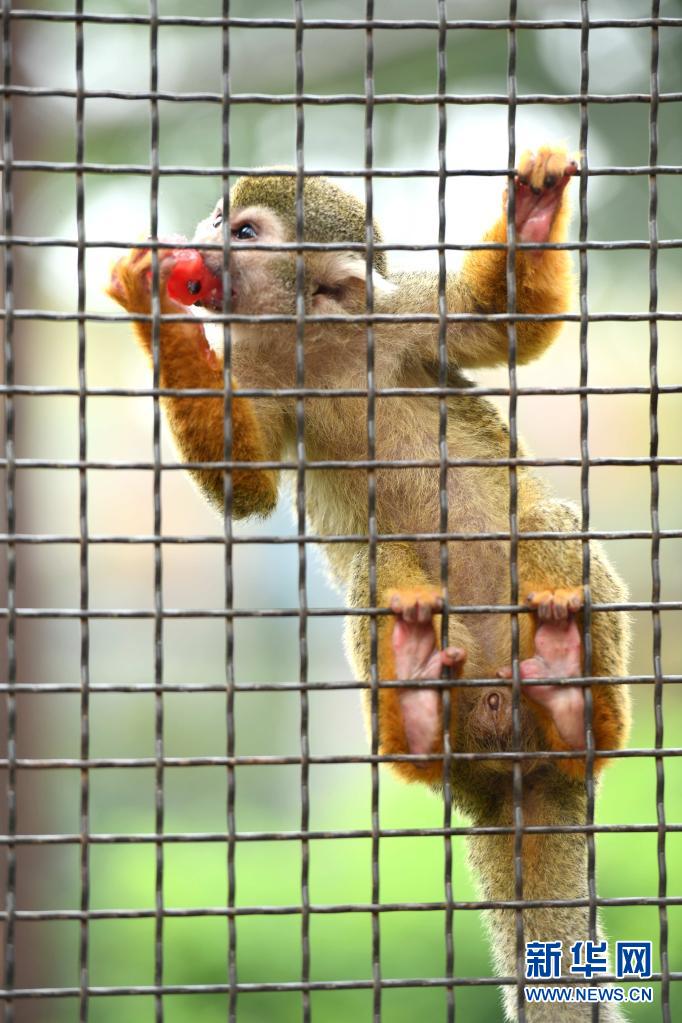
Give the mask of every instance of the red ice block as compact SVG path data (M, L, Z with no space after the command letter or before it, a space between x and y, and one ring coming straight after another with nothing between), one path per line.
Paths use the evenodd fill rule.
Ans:
M174 264L167 281L167 291L170 298L184 305L192 305L198 302L212 304L220 303L222 294L222 283L220 278L210 271L199 251L189 248L179 248L171 251Z

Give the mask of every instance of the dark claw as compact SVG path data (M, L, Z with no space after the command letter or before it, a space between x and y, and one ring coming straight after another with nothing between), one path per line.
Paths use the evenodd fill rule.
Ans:
M541 621L550 621L552 617L552 603L546 604L542 603L544 604L540 604L537 610L538 616Z
M561 603L554 604L554 613L556 621L562 621L566 619L567 615L567 609L566 605Z
M548 174L544 180L544 186L546 189L550 189L554 187L557 183L557 179L556 175Z
M527 186L529 183L529 179L527 176L523 175L518 175L517 179L520 184Z
M541 193L541 188L535 186L531 186L531 191L532 191L534 195L540 195Z

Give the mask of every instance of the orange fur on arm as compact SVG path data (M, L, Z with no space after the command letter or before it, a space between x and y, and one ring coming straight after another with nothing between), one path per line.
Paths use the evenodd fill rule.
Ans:
M224 462L224 426L225 404L222 359L215 354L208 344L204 330L200 323L165 321L159 323L159 357L160 387L171 389L208 389L216 391L216 396L172 396L163 398L162 402L176 442L184 459L191 462ZM150 315L151 299L148 275L152 256L143 250L133 250L116 263L107 293L129 312ZM267 515L273 510L277 499L277 474L271 469L238 469L233 470L233 490L232 507L235 518L252 514ZM266 446L254 403L250 399L233 397L231 404L232 418L232 460L236 462L254 462L267 460ZM210 501L222 511L224 498L224 474L222 469L191 469L191 474ZM135 336L151 361L152 357L152 323L135 321L133 328ZM186 309L168 299L162 280L161 291L161 314L185 313Z
M400 755L410 753L400 696L404 690L396 688L380 688L379 693L379 750L381 755ZM443 764L442 760L404 761L391 764L392 769L404 782L419 782L434 786L440 785L443 779ZM380 681L396 680L396 667L391 635L396 622L393 617L380 617L378 628L378 676ZM418 599L430 600L437 591L427 583L421 571L416 571L414 579L403 578L399 589L391 589L381 595L379 605L391 604L391 598L398 592L406 604ZM441 615L434 615L432 624L438 646L441 626ZM431 753L443 756L443 736L439 733ZM454 705L457 689L451 689L452 720L455 720ZM415 687L428 686L428 682L415 682ZM368 698L368 712L370 703Z
M572 288L571 256L564 250L517 250L515 255L516 309L517 313L560 314L569 305ZM448 279L448 305L452 311L506 313L508 308L507 283L507 252L502 249L484 249L468 252L459 275ZM470 346L458 345L459 364L464 367L496 365L508 361L508 331L506 322L495 324L484 324L472 333ZM561 321L517 323L517 362L528 362L539 356L554 341L562 326ZM547 241L560 242L565 240L568 220L568 200L564 194ZM507 219L505 213L485 235L483 241L507 244Z

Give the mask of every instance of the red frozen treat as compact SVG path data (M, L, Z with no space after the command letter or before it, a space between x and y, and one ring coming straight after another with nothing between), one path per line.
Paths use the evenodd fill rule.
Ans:
M179 248L172 251L174 263L167 281L167 289L169 297L184 305L192 305L198 303L215 305L220 302L222 291L222 280L210 271L199 251L189 248Z

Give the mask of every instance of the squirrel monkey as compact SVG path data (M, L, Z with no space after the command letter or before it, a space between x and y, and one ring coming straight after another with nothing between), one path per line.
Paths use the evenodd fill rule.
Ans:
M393 765L404 780L442 785L443 730L440 691L428 685L446 666L457 678L500 679L499 685L452 688L450 741L453 752L485 754L514 750L511 704L511 633L508 614L448 614L448 645L439 650L441 599L438 541L377 542L376 551L377 605L393 612L378 618L379 678L415 680L415 687L380 689L378 696L380 753L431 755ZM521 747L524 752L561 751L574 757L522 759L524 825L581 825L586 813L584 689L567 680L581 675L582 554L580 540L520 539L518 546L519 596L533 613L519 615L521 678L567 679L560 683L521 687ZM296 252L249 249L249 241L278 245L296 241L295 179L274 174L238 179L230 194L230 275L233 314L296 314ZM305 313L340 317L332 323L305 322L304 339L305 387L318 389L367 388L366 327L348 317L366 313L366 259L356 251L308 251L303 254ZM223 461L224 407L222 359L209 347L201 324L160 321L160 386L172 389L215 389L216 396L163 398L168 421L184 459L207 463ZM296 399L276 396L232 399L232 460L251 464L233 471L233 512L236 518L271 514L278 497L279 471L255 465L295 457ZM520 242L563 241L569 216L566 187L578 166L559 148L548 146L523 156L514 179L516 236ZM522 847L523 895L526 900L588 900L586 836L582 833L524 834ZM376 516L378 535L434 533L439 529L439 468L407 466L376 469ZM236 321L231 332L234 388L284 389L296 386L296 324ZM377 322L374 327L376 388L436 386L438 379L438 322ZM376 397L376 458L383 462L439 460L439 397L395 396ZM506 466L455 466L448 469L448 530L454 533L503 533L509 529L509 478ZM509 542L487 539L448 542L448 599L453 606L511 604ZM304 398L306 455L310 461L367 460L367 398L328 395ZM306 508L312 531L321 535L365 534L368 527L367 469L350 467L307 470ZM512 826L514 818L511 759L454 759L451 786L456 804L479 826ZM503 460L509 453L508 431L494 407L481 396L462 393L448 397L447 443L450 458ZM520 249L515 254L516 308L519 313L561 314L572 292L570 258L566 251ZM364 204L324 178L307 178L303 189L305 242L366 243ZM506 253L502 248L468 252L460 272L446 276L447 311L490 314L507 312ZM465 370L508 363L508 325L491 320L447 324L449 383L466 389ZM374 310L375 314L437 314L438 276L430 273L388 273L384 251L373 251ZM574 507L551 496L541 478L518 467L518 526L520 533L577 531L580 524ZM514 834L480 834L469 839L470 858L486 900L514 900ZM586 905L523 910L525 941L562 940L566 965L569 945L590 936ZM331 573L350 607L367 608L370 602L368 548L362 543L324 544ZM594 685L592 722L595 750L614 750L625 744L629 719L628 694L621 684ZM150 314L150 252L137 248L119 260L112 272L108 293L131 314ZM628 631L623 614L593 613L591 674L617 677L626 671ZM491 909L488 920L496 970L505 977L516 973L515 909ZM523 364L541 355L561 329L557 321L517 322L517 361ZM591 588L595 602L623 602L624 588L598 544L591 542ZM346 623L347 651L358 679L370 679L370 631L367 616L353 616ZM526 1020L591 1020L591 1007L526 1005ZM191 472L207 499L223 511L223 471L203 468ZM170 250L160 250L161 314L183 313L166 289L177 258ZM223 242L223 202L197 227L195 242ZM506 205L484 240L507 243ZM133 332L151 358L151 322L136 322ZM204 266L219 279L223 253L205 252ZM515 1019L516 989L507 986L506 1013ZM222 294L216 286L204 304L221 311ZM616 1007L603 1005L602 1021L623 1019Z

